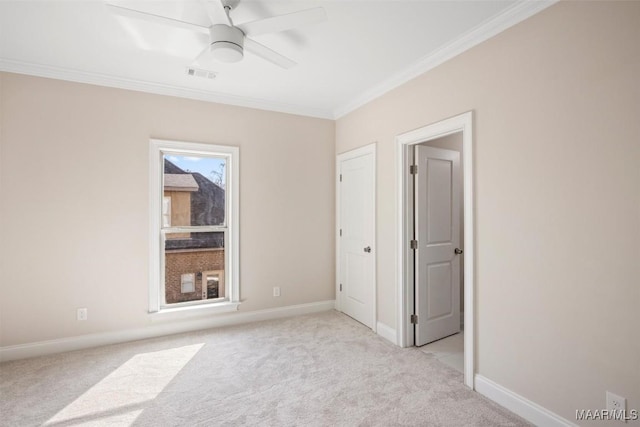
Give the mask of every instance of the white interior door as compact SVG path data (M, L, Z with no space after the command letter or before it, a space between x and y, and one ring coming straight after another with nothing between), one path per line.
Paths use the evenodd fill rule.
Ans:
M339 285L337 290L340 310L351 317L369 327L374 328L375 322L375 250L374 246L375 224L375 146L344 154L338 157L339 180L338 185L338 201L339 205L338 220L339 233L338 237L339 267L338 275Z
M418 145L415 149L415 163L417 167L414 189L415 238L417 242L415 253L415 311L418 317L415 328L415 345L420 346L453 334L460 332L460 256L461 252L460 231L460 210L461 206L460 187L460 152Z

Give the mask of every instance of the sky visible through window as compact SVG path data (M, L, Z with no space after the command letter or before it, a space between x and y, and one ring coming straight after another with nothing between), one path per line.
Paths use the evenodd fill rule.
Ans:
M167 155L165 158L169 161L183 170L189 172L198 172L224 189L226 181L225 159L221 158L185 156L173 155Z

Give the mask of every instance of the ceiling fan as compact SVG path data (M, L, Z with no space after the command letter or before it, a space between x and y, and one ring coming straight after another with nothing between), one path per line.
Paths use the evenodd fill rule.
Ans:
M237 6L240 0L199 0L203 6L211 23L208 27L167 17L140 11L109 3L105 4L116 14L130 18L138 19L185 29L209 35L211 43L195 58L195 62L208 56L217 61L228 63L237 62L243 59L245 50L261 58L285 69L293 67L297 63L248 37L283 31L310 24L322 22L328 19L322 6L235 25L230 16L230 11Z

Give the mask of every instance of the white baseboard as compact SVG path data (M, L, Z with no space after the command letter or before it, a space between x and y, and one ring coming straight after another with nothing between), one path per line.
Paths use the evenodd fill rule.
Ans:
M490 380L476 373L475 378L475 390L495 402L504 407L537 426L552 427L575 427L575 424L537 404Z
M10 346L0 347L0 361L7 361L76 350L106 345L138 340L216 327L234 325L333 310L335 305L335 300L333 300L246 312L236 312L209 316L204 318L170 322L155 323L142 328L91 334L45 341Z
M397 345L396 336L396 330L392 328L387 325L380 322L377 322L376 326L376 330L377 334L383 338L384 338L392 343Z

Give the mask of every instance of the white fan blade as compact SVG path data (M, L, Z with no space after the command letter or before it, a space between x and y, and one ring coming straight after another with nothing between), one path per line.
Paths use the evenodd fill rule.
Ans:
M105 4L115 14L129 18L137 19L159 24L163 24L198 32L209 35L208 28L199 25L162 16L139 11L118 6L111 4Z
M208 44L197 56L193 61L192 64L199 64L201 59L208 55L210 51L210 45Z
M245 37L244 42L244 49L270 62L283 68L288 69L296 65L296 62L249 38Z
M232 25L231 21L227 13L221 0L215 0L211 1L205 0L200 0L200 2L203 6L212 24L212 25L221 24Z
M269 33L273 33L283 31L305 25L322 22L327 20L327 16L325 10L321 6L316 8L308 9L283 15L276 16L237 25L247 36L254 36Z

